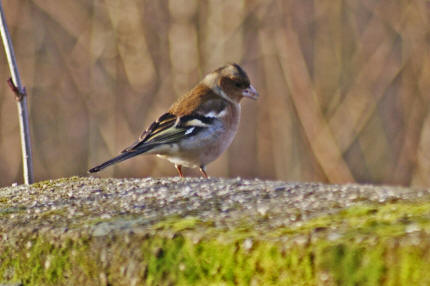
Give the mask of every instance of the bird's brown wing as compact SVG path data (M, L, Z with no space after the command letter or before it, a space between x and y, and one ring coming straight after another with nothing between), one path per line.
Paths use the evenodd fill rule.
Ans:
M169 113L167 113L162 115L159 119L153 122L148 129L143 132L138 141L129 147L122 151L121 153L139 151L145 149L146 151L162 144L170 144L179 142L181 139L195 135L202 130L208 128L215 118L209 118L198 114L194 114L178 117Z
M175 125L177 118L176 116L170 113L166 113L161 116L155 121L142 133L137 141L133 144L122 151L122 153L132 151L137 149L142 146L150 143L158 136L162 135L162 133L170 128Z

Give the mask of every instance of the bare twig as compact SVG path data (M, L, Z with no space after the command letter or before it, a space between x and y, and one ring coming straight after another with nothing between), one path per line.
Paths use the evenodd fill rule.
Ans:
M33 175L32 160L28 116L27 100L25 89L22 84L19 74L10 35L8 31L1 0L0 1L0 31L12 78L8 80L9 85L14 92L16 97L19 117L20 133L22 149L23 167L24 184L31 184L33 181Z

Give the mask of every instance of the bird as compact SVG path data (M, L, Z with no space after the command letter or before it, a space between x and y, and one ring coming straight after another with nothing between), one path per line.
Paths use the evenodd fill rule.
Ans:
M259 99L259 94L250 81L248 76L242 67L235 63L230 63L216 69L208 74L187 93L181 97L163 114L156 120L143 132L135 143L125 149L117 156L87 171L90 173L94 173L114 164L142 154L154 154L173 163L180 177L184 177L181 167L198 168L203 176L207 179L206 166L220 156L231 144L238 130L241 110L240 102L242 98L249 98L255 100Z

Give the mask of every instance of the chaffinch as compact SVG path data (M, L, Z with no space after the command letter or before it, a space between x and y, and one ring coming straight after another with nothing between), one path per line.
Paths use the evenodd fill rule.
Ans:
M244 96L255 100L259 97L256 89L252 86L246 72L237 64L232 63L219 68L205 76L193 89L175 102L166 113L162 115L145 130L136 142L124 150L117 156L89 170L90 173L97 172L113 164L141 154L155 154L168 160L174 164L180 176L183 177L182 166L191 167L198 167L203 176L207 178L205 166L221 155L231 143L237 131L240 117L240 101Z

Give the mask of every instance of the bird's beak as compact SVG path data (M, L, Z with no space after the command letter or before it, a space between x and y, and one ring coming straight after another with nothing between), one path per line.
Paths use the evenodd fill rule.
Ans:
M251 99L256 100L258 99L259 95L256 89L251 85L247 88L248 89L243 90L242 94L243 96Z

